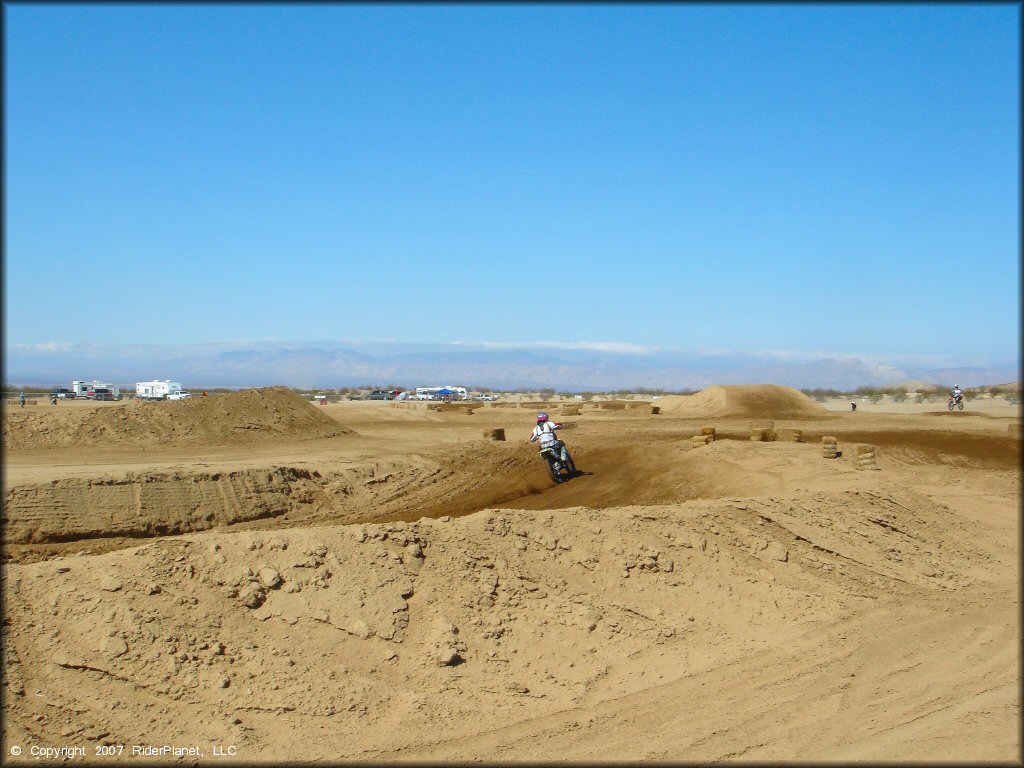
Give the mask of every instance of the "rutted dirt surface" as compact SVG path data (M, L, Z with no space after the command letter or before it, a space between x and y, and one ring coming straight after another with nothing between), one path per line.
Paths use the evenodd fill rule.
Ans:
M13 439L5 464L5 756L11 744L64 745L141 744L199 745L212 763L212 745L235 745L237 760L533 761L542 760L1019 760L1019 433L985 416L806 414L775 425L802 430L805 442L749 441L751 415L710 417L724 388L697 416L652 415L649 408L572 407L564 437L584 474L560 486L551 485L528 438L532 410L501 406L441 412L380 402L296 408L337 434L275 433L273 417L242 447L229 437L195 444L100 445L76 462L80 444ZM81 424L81 412L150 406L84 403L46 417ZM877 470L858 470L853 444L877 445ZM837 435L842 457L823 459L820 436ZM712 424L719 439L696 448L690 437ZM507 443L482 439L494 427L506 428ZM778 392L752 393L770 406Z

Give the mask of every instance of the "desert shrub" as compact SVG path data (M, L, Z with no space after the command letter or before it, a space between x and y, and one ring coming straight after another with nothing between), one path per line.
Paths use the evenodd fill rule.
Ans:
M814 399L819 402L821 402L829 398L843 397L845 395L837 390L830 388L805 388L799 390L804 394Z

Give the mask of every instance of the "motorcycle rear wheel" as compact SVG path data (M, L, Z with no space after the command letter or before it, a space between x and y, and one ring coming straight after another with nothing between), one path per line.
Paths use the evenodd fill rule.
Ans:
M562 480L560 472L560 469L556 468L556 464L554 460L546 458L545 459L548 469L553 481L559 484Z
M577 470L574 461L568 451L566 451L567 460L565 461L564 466L568 469L569 477L575 477L577 474Z

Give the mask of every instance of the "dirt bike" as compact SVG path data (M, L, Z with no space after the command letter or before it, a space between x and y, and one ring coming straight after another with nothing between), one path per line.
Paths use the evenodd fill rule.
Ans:
M550 474L555 483L561 483L575 476L577 472L574 462L567 449L563 445L560 450L556 453L556 446L545 447L540 449L540 456L547 463ZM567 461L562 461L560 455L563 451ZM567 475L563 475L563 470L567 472Z
M953 412L954 407L958 407L962 411L964 407L962 395L954 396L950 394L948 404L948 410Z

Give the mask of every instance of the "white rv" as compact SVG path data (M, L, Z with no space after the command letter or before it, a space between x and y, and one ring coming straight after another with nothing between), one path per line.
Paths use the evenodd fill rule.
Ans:
M136 384L136 396L141 399L148 400L161 400L166 399L170 395L179 395L182 391L181 383L168 380L155 380L147 382L140 382Z

